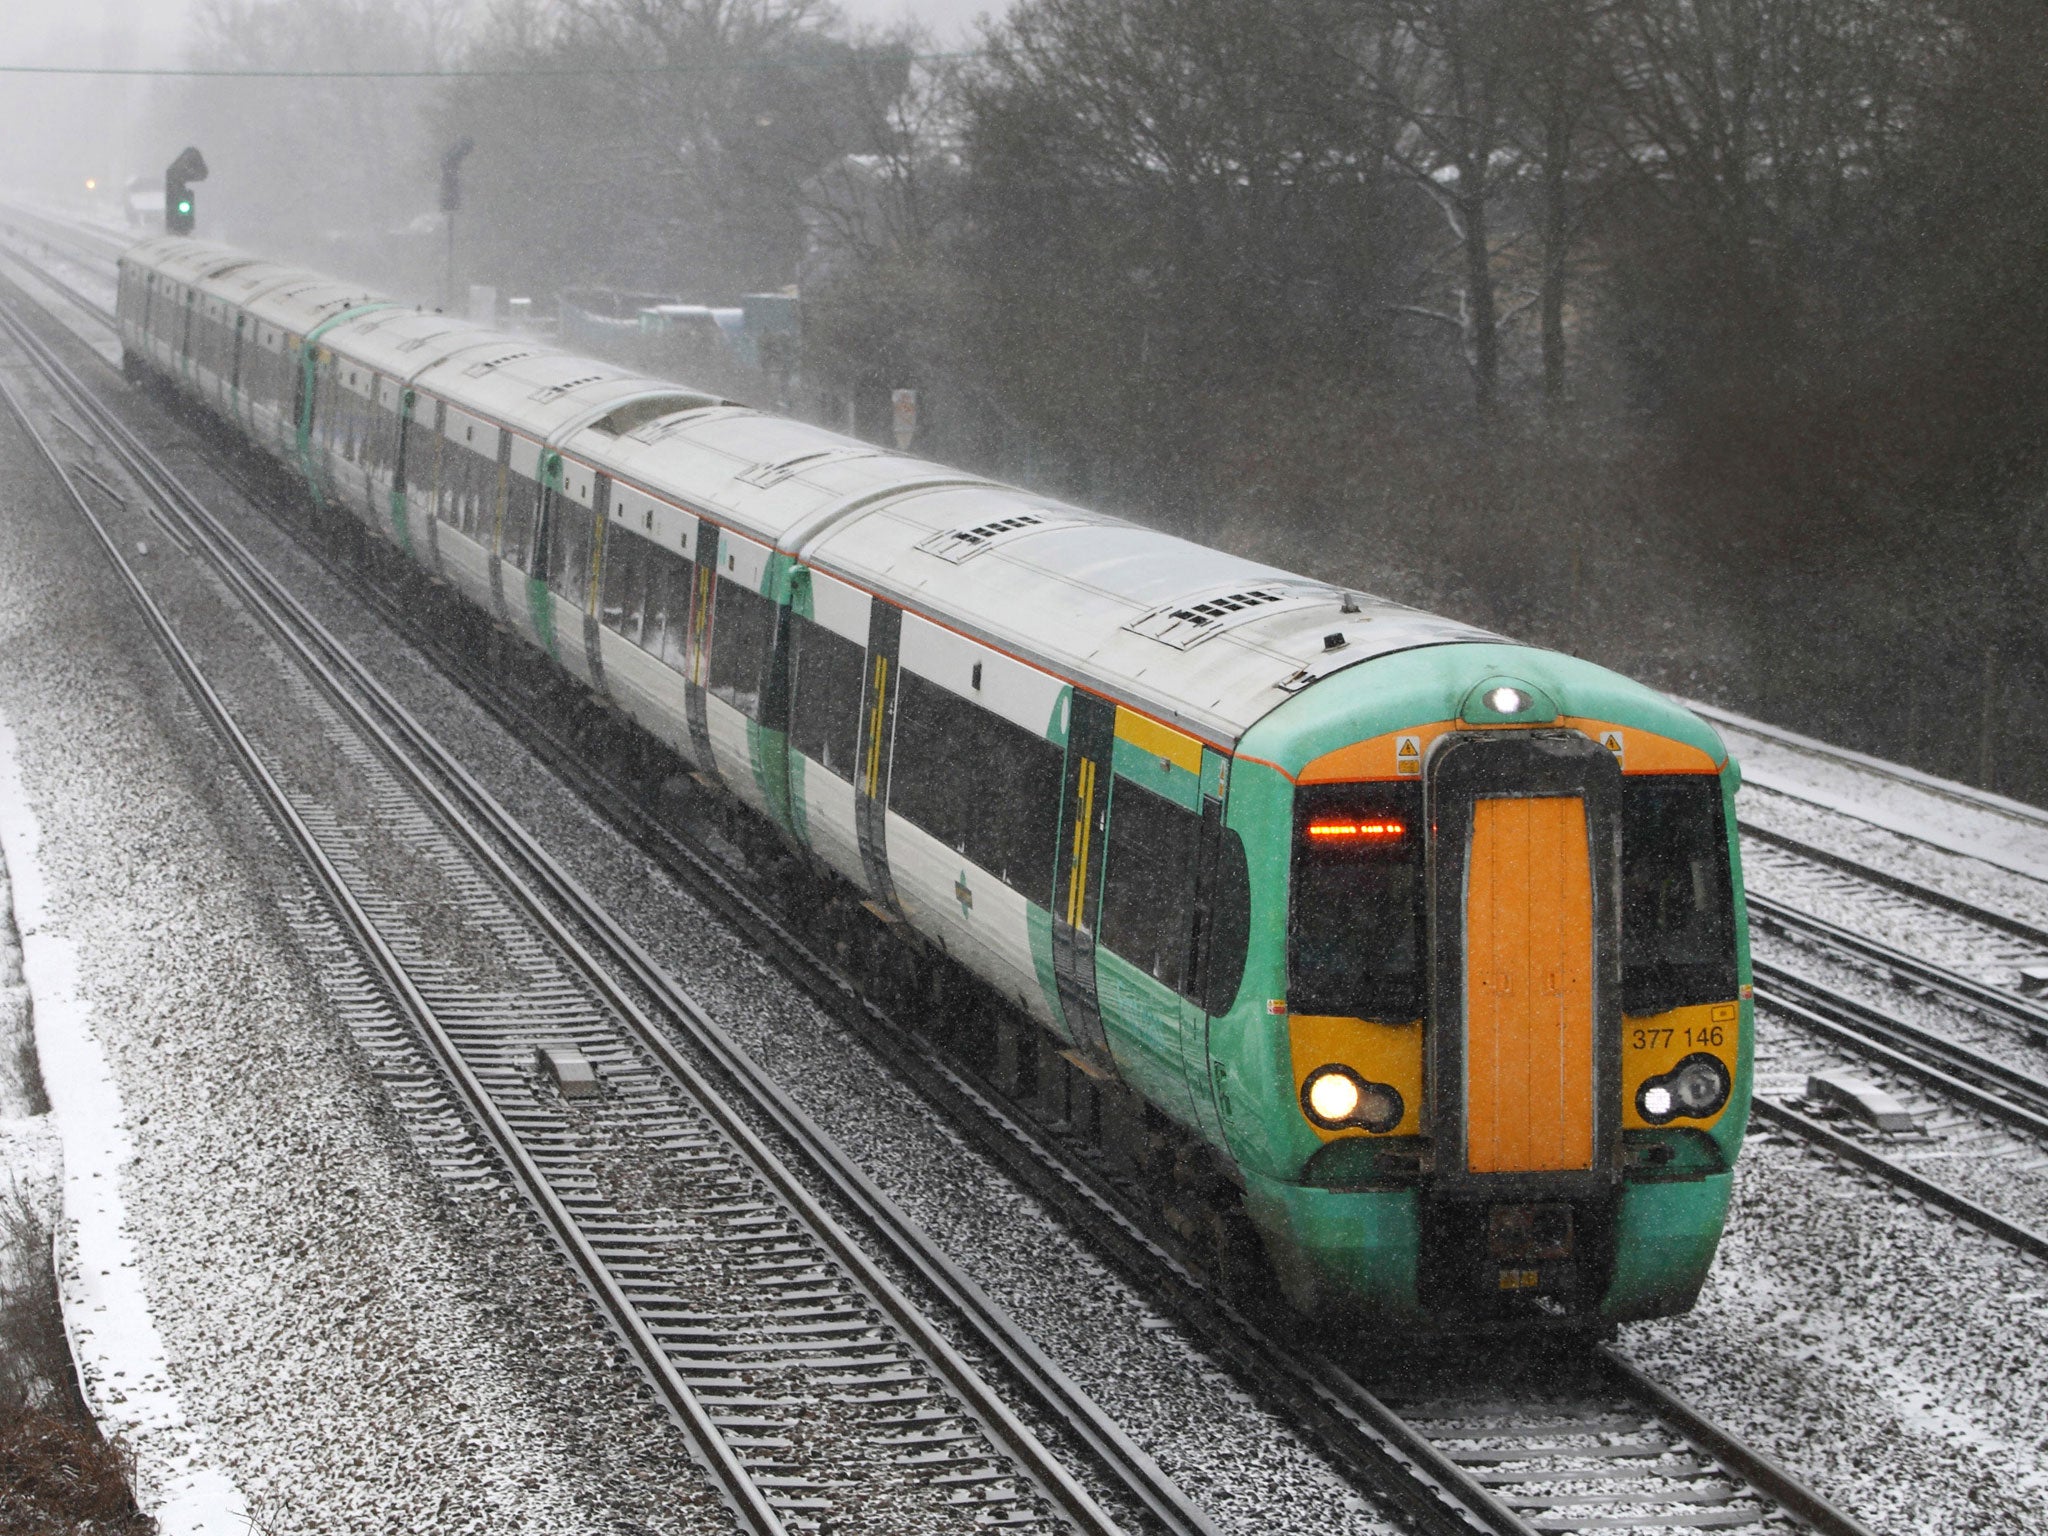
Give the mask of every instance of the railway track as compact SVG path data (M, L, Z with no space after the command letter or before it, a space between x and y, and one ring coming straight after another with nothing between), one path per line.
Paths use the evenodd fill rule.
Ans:
M1680 705L1719 725L1759 737L1798 752L1902 784L1971 809L1991 812L2023 825L2048 833L2048 810L1912 768L1806 736L1715 705L1675 696Z
M63 245L112 266L129 245L145 236L140 233L128 240L81 222L61 218L12 202L0 203L0 228L39 243Z
M102 543L159 643L323 891L363 963L362 1011L401 1020L494 1166L519 1190L681 1429L744 1530L801 1529L895 1500L905 1524L1115 1532L1118 1524L863 1247L870 1242L951 1308L968 1333L1020 1382L1031 1405L1080 1443L1148 1526L1191 1534L1211 1530L1206 1518L796 1111L749 1069L718 1028L606 919L262 569L67 367L9 312L0 322L144 492L154 497L295 662L300 700L316 705L317 737L343 761L376 815L339 813L309 789L305 767L268 750L158 604L13 390L5 397ZM736 1098L795 1144L869 1230L857 1240L734 1105ZM430 902L384 891L363 850L381 838L431 870ZM655 1022L657 1012L732 1081L718 1085ZM444 914L454 911L470 943L450 946Z
M1754 960L1758 1003L1834 1049L1864 1077L1876 1073L1876 1085L1922 1095L1911 1130L1890 1132L1841 1114L1827 1119L1781 1095L1758 1094L1758 1116L2038 1257L2048 1259L2048 1236L2035 1216L2021 1221L1924 1174L1915 1166L1964 1156L2033 1174L2048 1156L2048 1006L2010 985L1994 984L1752 890L1747 899L1754 926L1828 962L1879 978L1904 999L1941 1009L1940 1026L1904 1017L1795 966L1759 957ZM1744 829L1767 849L1762 872L1788 884L1822 879L1821 895L1865 899L1870 889L1880 893L1882 919L1974 961L1981 972L2016 982L2031 968L2048 963L2048 930L1925 885L1844 859L1790 837Z
M1102 1168L916 1031L861 997L855 985L817 953L724 856L656 817L644 801L594 769L559 727L443 643L411 610L355 568L329 558L328 567L538 751L551 767L718 912L739 927L946 1113L951 1123L1079 1231L1264 1401L1304 1428L1337 1465L1399 1506L1422 1530L1528 1536L1529 1532L1691 1528L1817 1531L1832 1536L1863 1532L1856 1522L1605 1350L1580 1355L1567 1381L1553 1378L1506 1401L1498 1379L1460 1389L1450 1384L1399 1411L1369 1388L1359 1370L1332 1356L1291 1343L1220 1296Z

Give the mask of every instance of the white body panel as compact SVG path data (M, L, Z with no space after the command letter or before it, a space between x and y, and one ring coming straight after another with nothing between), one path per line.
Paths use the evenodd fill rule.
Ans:
M715 695L707 694L705 702L707 731L713 750L713 768L735 796L751 807L765 812L768 808L761 789L752 770L748 736L749 721L745 715Z
M1043 1023L1051 1022L1030 949L1028 902L992 875L892 811L886 817L889 869L905 914L919 931ZM964 903L958 895L963 885L969 894Z
M856 819L856 795L853 785L800 753L791 750L793 795L800 781L805 838L809 847L829 868L859 888L866 888L866 875L859 847Z
M709 766L698 761L686 722L684 680L678 672L610 630L602 630L600 644L609 696L635 721L693 767L703 769Z

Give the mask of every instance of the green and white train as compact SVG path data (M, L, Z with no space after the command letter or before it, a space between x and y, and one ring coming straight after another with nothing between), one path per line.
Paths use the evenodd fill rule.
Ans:
M160 377L301 474L315 497L359 520L752 809L822 884L854 896L925 960L972 973L1079 1071L1146 1107L1146 1120L1220 1171L1290 1301L1404 1327L1560 1317L1594 1326L1690 1306L1718 1244L1748 1113L1753 1012L1733 806L1738 771L1711 729L1658 694L1601 668L1070 505L205 243L162 237L122 259L118 313L130 371Z

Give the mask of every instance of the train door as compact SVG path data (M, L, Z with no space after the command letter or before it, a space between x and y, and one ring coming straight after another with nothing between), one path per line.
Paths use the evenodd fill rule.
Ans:
M239 422L243 419L243 404L242 381L244 352L248 326L246 314L237 310L235 317L231 356L223 392L223 404L231 420Z
M1096 968L1096 923L1100 905L1117 706L1077 687L1070 695L1067 753L1052 908L1053 967L1060 1007L1074 1049L1103 1072L1117 1072L1100 1015Z
M524 571L524 609L536 642L555 655L559 649L554 623L553 595L549 583L549 563L553 548L555 524L561 515L560 503L563 491L564 467L560 454L543 450L537 466L538 482L534 497L535 512L531 524L519 531L525 536L514 541L511 518L507 518L505 559L513 561Z
M1496 1311L1539 1300L1574 1311L1590 1306L1606 1286L1621 1156L1621 771L1612 754L1578 731L1465 732L1438 739L1425 763L1430 969L1426 1089L1430 1107L1431 1162L1420 1222L1419 1292L1430 1309Z
M1620 773L1610 753L1576 732L1514 732L1444 738L1429 764L1433 977L1431 1088L1438 1187L1474 1196L1540 1184L1545 1191L1594 1193L1610 1186L1618 1149L1620 1062Z

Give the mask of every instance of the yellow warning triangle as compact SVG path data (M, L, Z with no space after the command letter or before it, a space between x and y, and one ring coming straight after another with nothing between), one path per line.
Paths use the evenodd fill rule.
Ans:
M1622 738L1618 732L1610 731L1603 734L1602 745L1611 752L1618 753L1623 750Z
M1419 749L1417 741L1414 737L1405 737L1400 740L1396 755L1402 757L1419 756Z

